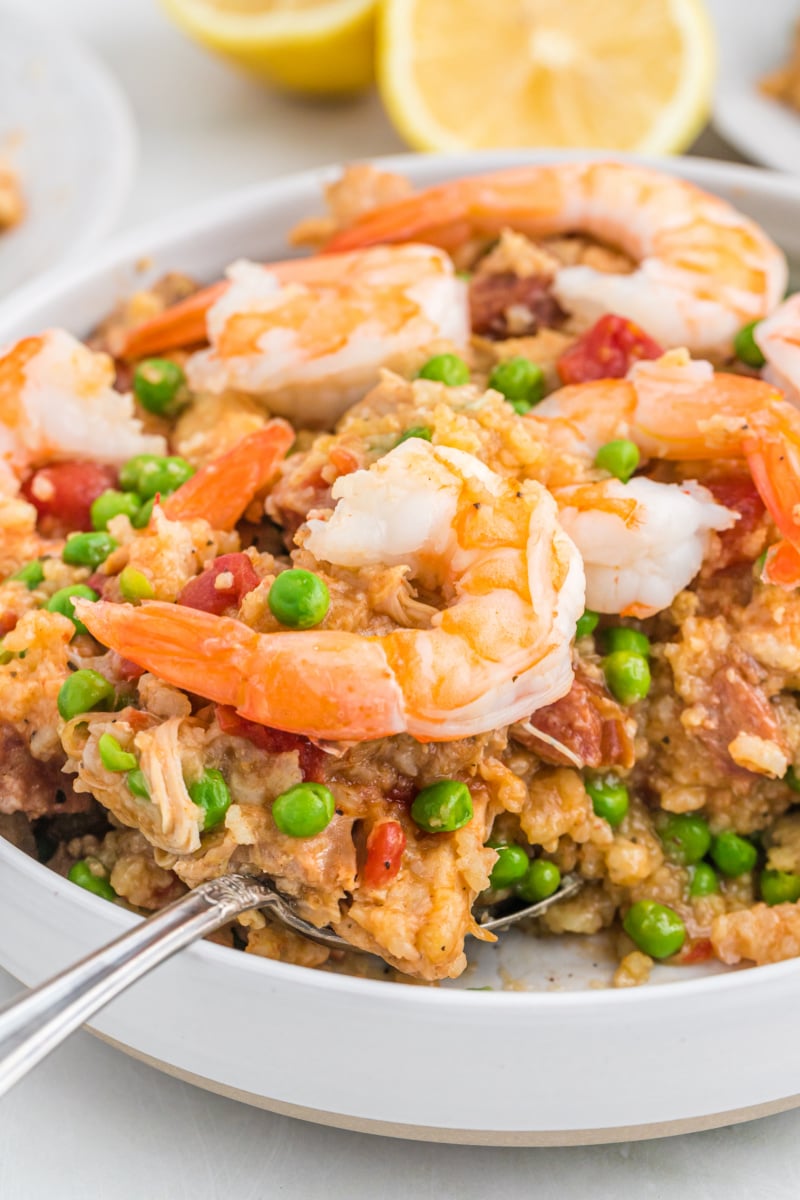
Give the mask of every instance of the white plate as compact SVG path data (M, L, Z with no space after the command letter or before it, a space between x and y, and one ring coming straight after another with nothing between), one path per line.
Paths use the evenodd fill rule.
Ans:
M342 977L259 959L204 942L159 969L95 1018L93 1029L134 1054L207 1087L265 1107L337 1125L409 1137L491 1144L561 1144L646 1137L728 1123L800 1103L800 1041L796 1033L800 988L800 960L754 970L658 968L649 987L627 991L597 990L612 974L601 944L569 939L540 941L508 935L497 949L483 948L473 970L453 986L425 988ZM267 184L216 201L193 213L179 214L106 247L92 263L26 290L0 309L0 343L57 323L85 333L124 293L173 268L211 277L238 254L269 259L285 254L285 234L294 221L321 211L320 185L336 173L331 168ZM130 926L137 918L73 886L0 840L0 965L32 985ZM729 198L761 222L792 255L800 260L800 180L689 158L659 164ZM451 157L415 156L385 161L421 184L512 163L582 157L574 154L516 152ZM528 990L468 991L484 983Z
M759 80L787 61L794 27L800 16L799 0L769 0L760 6L752 0L714 0L711 6L717 32L718 56L718 77L713 106L713 122L718 132L744 155L767 166L794 173L800 173L800 114L762 95L758 88Z
M27 212L20 226L0 234L0 296L54 265L83 257L89 247L111 231L128 193L136 160L136 135L126 100L108 72L90 52L58 28L33 21L16 8L0 7L0 160L7 159L20 176Z

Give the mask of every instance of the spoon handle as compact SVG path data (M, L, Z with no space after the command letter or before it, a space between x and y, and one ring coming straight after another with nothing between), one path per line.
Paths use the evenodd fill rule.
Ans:
M139 978L184 947L214 931L247 910L264 905L271 892L259 880L236 874L205 882L115 940L97 950L51 979L0 1008L0 1096L6 1092L78 1027Z

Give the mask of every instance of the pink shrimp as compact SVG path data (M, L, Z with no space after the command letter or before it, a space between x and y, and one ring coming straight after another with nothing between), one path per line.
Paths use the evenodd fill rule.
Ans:
M633 320L665 346L685 345L700 353L727 353L742 324L766 315L780 301L788 273L784 255L756 224L723 201L685 181L635 164L597 161L524 166L445 183L367 213L331 239L326 249L338 252L389 242L424 241L453 251L471 237L494 237L508 227L535 238L564 233L584 233L621 248L639 264L631 274L611 274L583 266L564 267L556 273L553 291L562 308L590 323L609 311Z
M32 466L65 459L89 459L106 463L119 463L139 453L164 454L167 445L162 437L143 434L141 423L135 418L132 398L113 389L114 367L107 354L97 354L62 330L50 330L39 336L26 338L0 354L0 485L7 491L13 490L11 482Z
M627 379L598 381L567 387L553 394L535 410L534 419L552 422L562 444L593 458L600 445L617 438L630 438L647 457L687 461L730 459L746 461L759 494L785 540L768 555L763 578L787 587L800 583L800 414L770 382L713 371L711 364L689 360L684 351L674 351L657 360L635 364Z
M383 367L407 370L421 364L438 342L463 348L469 336L467 290L447 255L432 247L404 245L262 266L239 261L229 269L229 281L198 293L128 334L121 349L128 357L208 340L211 348L194 353L185 367L192 389L220 394L230 388L259 397L273 411L306 426L329 426L377 381Z
M304 546L320 561L353 568L405 563L428 589L439 589L445 605L424 630L399 628L378 637L330 629L260 634L238 621L174 605L149 601L137 607L102 602L79 608L81 617L98 640L169 683L233 708L247 720L312 737L361 741L407 732L420 740L446 741L474 735L514 722L567 693L572 681L571 641L585 600L581 557L557 524L555 502L540 485L503 479L471 455L412 438L382 457L370 468L340 478L334 486L335 509L328 521L310 519Z

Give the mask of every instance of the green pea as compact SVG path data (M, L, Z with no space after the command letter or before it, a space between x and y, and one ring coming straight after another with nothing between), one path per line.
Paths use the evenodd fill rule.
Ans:
M792 873L776 870L767 869L762 871L760 877L760 890L761 898L766 904L771 906L784 903L796 903L800 898L800 874Z
M594 814L607 821L612 828L619 826L629 810L629 793L627 788L619 779L612 775L584 780L584 786L592 801Z
M117 738L112 733L103 733L98 741L98 749L101 761L106 770L116 773L122 773L134 770L139 766L135 755L123 749Z
M549 897L557 891L561 883L561 873L556 864L540 858L531 862L525 875L516 886L516 894L527 903L536 903Z
M634 903L628 911L623 921L623 927L639 949L653 958L660 959L666 958L680 951L685 939L685 928L682 919L675 911L652 900L644 900Z
M765 364L766 360L761 350L755 341L754 332L760 322L752 321L741 328L734 338L734 349L737 359L752 367L761 369Z
M145 499L153 498L158 494L165 496L173 492L195 474L195 469L184 458L177 456L158 458L153 462L145 463L138 472L138 485L135 490Z
M185 392L186 377L181 367L170 360L161 358L152 358L142 361L137 367L134 375L133 388L136 399L146 410L157 415L173 416L186 401Z
M106 530L110 520L119 515L124 514L132 521L139 511L142 501L140 496L136 492L108 489L95 499L90 509L92 525L95 530Z
M469 383L470 373L467 364L457 355L450 353L445 353L434 356L425 363L418 373L419 378L440 382L449 386L459 386Z
M329 824L333 817L335 809L334 799L330 790L322 784L314 783L302 783L294 786L276 798L273 804L272 813L276 825L281 832L290 837L301 838L313 837L322 832Z
M58 590L50 598L46 606L47 610L51 612L57 612L69 618L75 627L77 633L87 633L86 627L75 614L72 602L73 598L80 598L95 602L99 599L98 593L86 585L78 584L68 586Z
M140 600L152 598L155 594L154 588L150 581L144 573L128 565L123 569L118 578L121 595L127 602L134 603Z
M790 766L787 771L784 777L784 782L795 792L800 793L800 780L793 766Z
M205 811L203 830L210 830L217 826L223 821L232 799L230 791L224 777L220 771L215 769L205 769L201 778L187 787L189 794L193 802Z
M707 822L701 817L691 814L671 814L661 821L658 831L666 856L670 861L686 866L695 864L705 857L710 848L712 839Z
M118 542L106 532L87 532L72 535L67 540L62 553L62 558L65 563L72 565L86 566L95 569L117 548Z
M517 356L496 365L491 372L488 381L488 386L502 394L518 414L523 415L530 410L543 399L545 392L545 376L542 367L523 356Z
M432 438L432 431L429 427L423 426L418 426L408 429L396 440L395 447L411 439L419 439L431 442Z
M110 709L115 693L113 685L99 673L90 669L80 669L71 674L60 687L57 699L58 712L65 721L69 721L79 714L102 709Z
M119 473L119 481L122 488L126 491L138 492L138 484L141 473L156 464L160 464L163 460L162 456L147 454L141 454L133 457L122 466Z
M4 649L2 640L0 640L0 666L5 666L16 657L15 653Z
M689 890L690 897L695 898L717 893L719 889L719 883L717 875L713 868L708 863L698 862L691 870L691 880Z
M147 527L150 521L155 501L154 497L145 502L131 519L132 526L136 529L142 529Z
M126 778L127 785L131 793L138 798L146 799L150 799L150 791L146 777L141 769L137 768L128 772Z
M110 901L116 900L116 893L106 878L95 874L86 860L78 860L70 869L67 876L69 880L88 891Z
M638 449L634 443L628 439L616 439L600 447L595 458L595 466L607 471L624 483L628 482L639 464L640 458Z
M725 831L712 839L711 850L711 858L722 873L730 877L736 877L752 870L756 863L758 853L756 848L751 842L731 831Z
M463 827L473 818L473 806L470 790L466 784L458 780L444 779L428 786L418 792L411 807L411 816L418 827L430 833L439 833L452 832Z
M23 582L29 591L35 590L44 580L44 571L42 563L38 560L34 560L21 568L9 577L9 580Z
M272 585L268 597L268 603L270 610L277 620L287 627L297 629L307 629L318 625L327 614L330 604L330 595L327 585L317 574L301 569L290 569L279 574Z
M578 620L576 626L576 640L579 640L592 634L598 625L599 619L599 614L587 609Z
M605 641L608 652L627 651L648 658L650 651L650 645L649 638L643 633L631 628L619 626L605 630Z
M526 874L530 860L525 850L521 846L513 844L498 844L488 843L497 851L498 857L490 875L490 885L492 889L499 890L509 887L518 882Z
M166 457L151 455L138 455L127 462L120 471L120 482L123 490L135 492L145 500L153 498L158 494L167 496L189 479L196 471L184 458L177 456Z
M603 660L603 668L607 684L614 697L625 705L633 704L647 696L651 683L651 676L647 659L641 655L630 651L619 650L612 653Z

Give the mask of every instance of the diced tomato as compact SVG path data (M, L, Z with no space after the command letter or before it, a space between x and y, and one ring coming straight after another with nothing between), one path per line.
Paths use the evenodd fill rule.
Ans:
M223 733L233 736L243 737L259 748L273 754L289 752L294 750L298 752L299 764L304 781L323 782L322 766L325 756L308 738L303 735L276 729L253 722L239 715L236 710L228 706L216 705L217 721Z
M767 534L764 519L766 509L752 479L748 474L739 473L706 480L703 482L719 503L739 514L739 519L731 529L723 531L719 534L723 552L720 561L720 568L755 560L762 548Z
M684 966L707 961L713 957L713 948L710 938L705 937L694 940L689 940L675 957L675 961Z
M86 580L86 584L95 591L102 597L105 589L109 582L111 577L105 574L99 572L95 572Z
M197 577L187 583L177 598L179 604L220 616L230 607L239 605L244 595L253 590L261 582L248 556L243 553L231 553L219 557ZM223 575L228 576L223 586L219 586L218 579Z
M16 627L18 620L17 614L10 610L2 610L0 613L0 637L12 631Z
M398 822L389 820L379 823L371 830L366 843L367 854L361 877L365 886L372 888L380 888L389 882L398 874L407 842L406 834Z
M73 530L91 530L90 508L94 500L105 491L116 486L118 477L116 469L110 466L87 461L72 461L55 464L39 469L22 484L22 494L38 510L40 530L47 536L64 536Z
M115 668L114 673L120 680L128 682L139 679L145 672L143 668L130 660L119 655L115 655Z
M559 376L565 385L607 378L623 378L635 361L645 359L655 359L663 354L662 347L630 320L613 314L605 314L560 356L556 364Z

